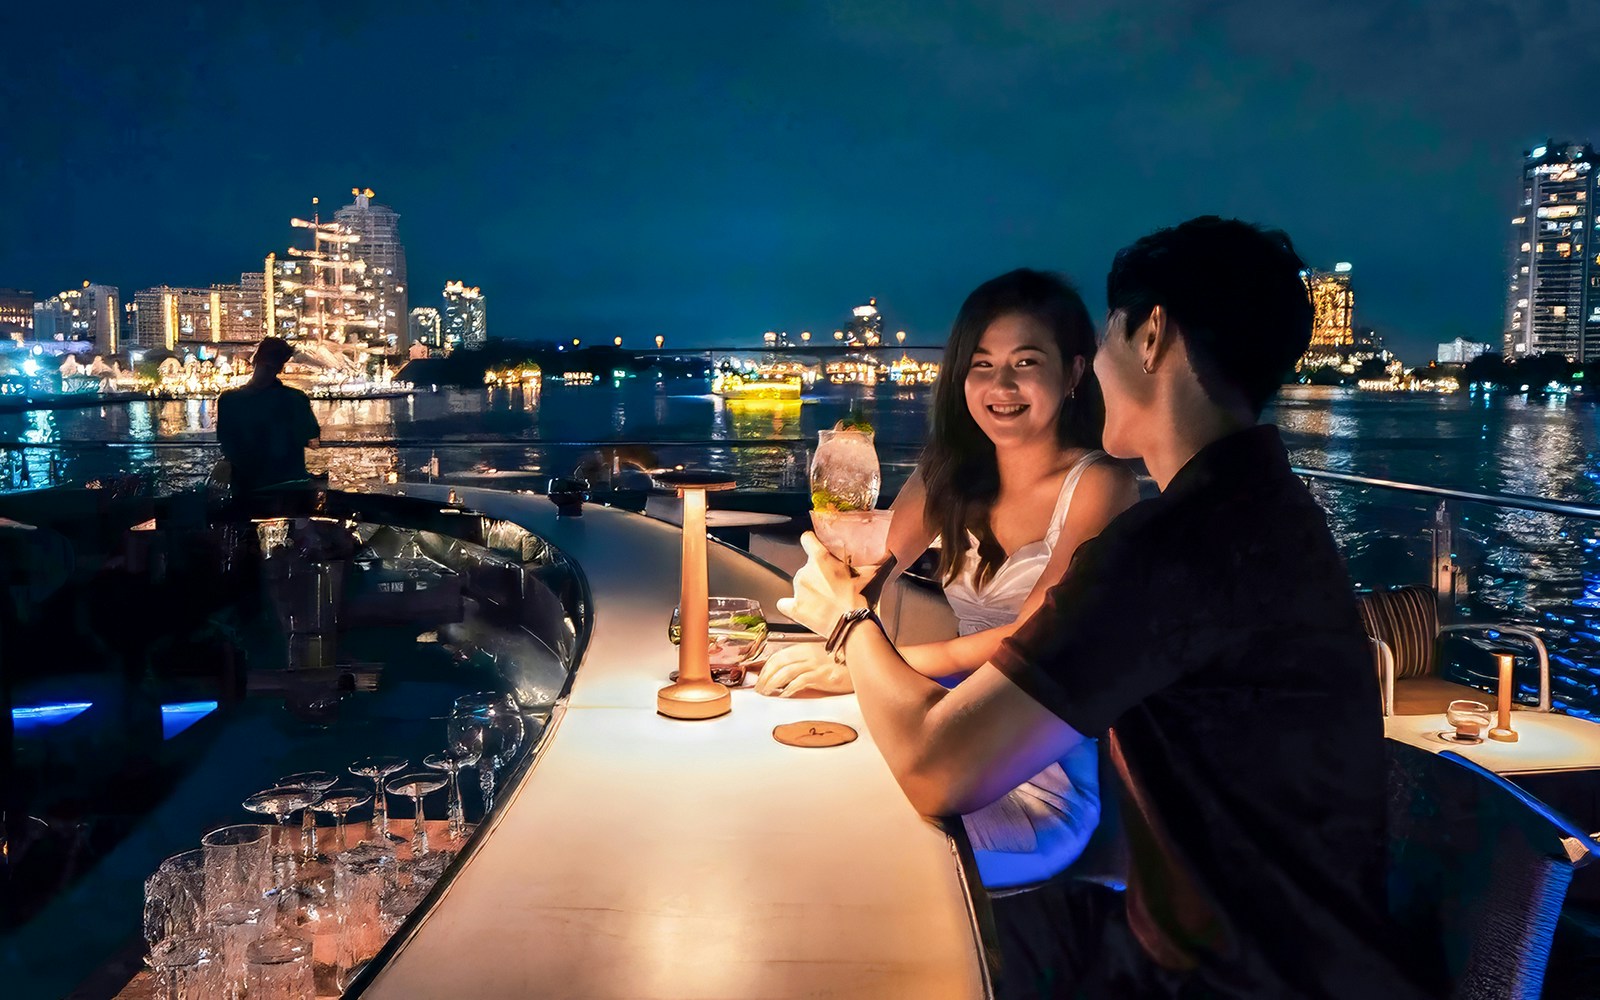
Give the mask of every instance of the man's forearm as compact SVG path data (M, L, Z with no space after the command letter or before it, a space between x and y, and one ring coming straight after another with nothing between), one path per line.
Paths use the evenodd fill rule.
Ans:
M876 625L857 625L843 647L862 712L876 745L913 806L924 815L951 815L970 812L993 802L1064 754L1083 738L993 666L985 664L950 691L910 667Z
M863 714L877 747L914 807L926 815L940 815L945 804L935 776L928 774L926 724L931 712L946 693L946 689L907 664L879 627L868 623L857 626L844 643L844 653Z

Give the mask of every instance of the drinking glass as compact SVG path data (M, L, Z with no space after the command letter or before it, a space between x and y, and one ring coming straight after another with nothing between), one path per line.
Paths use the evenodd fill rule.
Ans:
M213 914L226 903L241 902L258 906L268 883L271 831L269 827L255 824L225 826L207 833L201 840L204 865L204 905L207 912Z
M365 843L335 856L334 894L338 928L337 956L335 960L338 971L336 978L341 989L347 987L354 970L378 951L386 939L381 932L381 901L385 885L398 877L393 854L373 844Z
M155 984L154 995L158 1000L204 1000L217 994L216 976L220 969L209 940L197 935L187 935L163 940L152 949L149 961L152 978Z
M732 688L743 682L747 664L760 656L767 638L768 628L761 606L757 600L735 597L712 597L708 599L709 623L709 660L712 679ZM680 608L675 608L669 621L668 638L675 645L679 644L681 637ZM670 679L677 680L675 671Z
M268 914L258 901L233 900L223 904L211 913L212 926L220 959L216 982L218 994L226 1000L237 1000L244 995L247 984L247 948L265 932Z
M295 851L288 844L290 818L294 812L308 807L320 797L317 793L303 786L275 786L249 796L242 804L246 809L274 817L279 827L278 838L274 851L274 874L280 888L286 890L293 882L296 871Z
M1484 731L1488 729L1491 723L1490 707L1481 702L1470 700L1455 700L1448 704L1446 714L1447 721L1455 732L1456 739L1463 742L1480 742Z
M495 791L495 775L513 756L521 744L525 734L525 723L517 706L511 696L492 692L480 692L456 699L452 714L459 712L475 721L483 731L482 752L478 762L480 785L486 815L492 810Z
M372 779L374 783L373 808L374 839L381 842L398 843L404 839L391 833L389 828L384 786L386 777L408 766L409 762L406 758L394 756L374 756L361 759L349 765L348 770L355 775Z
M253 942L246 948L247 986L249 1000L304 1000L315 997L315 989L311 943L302 938L281 934L273 934Z
M166 858L145 882L144 935L152 955L162 943L195 935L203 929L204 916L205 854L204 849L194 849Z
M448 836L452 843L459 844L466 832L463 802L458 777L460 771L477 763L482 749L473 749L474 744L469 735L466 747L461 749L454 747L442 753L429 755L424 760L424 766L445 772L447 776L447 800ZM475 746L481 748L482 731L474 726L470 732L476 736Z
M347 849L346 818L350 810L357 808L371 800L373 794L366 789L350 785L331 788L323 792L320 799L310 807L314 810L329 813L335 817L337 849L342 852Z
M412 858L425 857L429 852L423 804L423 797L444 787L448 779L436 771L404 773L391 779L389 785L389 793L411 798L414 806L414 821L412 843Z
M297 786L307 788L320 795L338 783L340 777L333 773L322 771L306 771L287 775L278 779L275 785L282 786ZM303 813L301 853L304 861L327 860L319 853L317 841L317 829L314 808L306 808Z

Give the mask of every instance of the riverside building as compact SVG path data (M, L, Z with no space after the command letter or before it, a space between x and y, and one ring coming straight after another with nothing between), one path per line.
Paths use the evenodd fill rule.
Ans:
M1563 354L1571 360L1587 362L1600 357L1600 250L1590 239L1598 183L1594 149L1588 144L1548 142L1529 151L1524 158L1521 203L1513 220L1503 353L1510 359L1548 352Z
M447 351L462 348L470 350L482 348L486 341L486 299L478 286L467 286L461 281L449 281L443 291L443 308L441 312L443 346Z
M114 353L118 348L119 294L115 287L92 284L86 280L80 288L66 290L32 306L32 340L92 343L105 352Z

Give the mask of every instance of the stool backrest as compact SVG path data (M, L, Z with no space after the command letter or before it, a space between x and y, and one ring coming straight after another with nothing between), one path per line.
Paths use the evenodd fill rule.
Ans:
M1437 603L1434 591L1425 586L1412 585L1381 591L1366 592L1357 595L1358 608L1368 635L1389 645L1395 659L1395 678L1400 679L1430 676L1436 671L1436 649L1439 626Z

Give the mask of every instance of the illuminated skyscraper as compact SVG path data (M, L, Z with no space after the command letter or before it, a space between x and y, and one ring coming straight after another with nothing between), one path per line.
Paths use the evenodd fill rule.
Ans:
M441 335L441 318L439 310L431 307L418 307L410 311L409 324L409 336L412 344L421 344L431 349L442 349L443 343Z
M1522 202L1513 220L1504 346L1506 356L1513 359L1535 353L1554 352L1585 363L1600 357L1600 249L1593 241L1597 175L1594 149L1588 144L1547 142L1530 151L1524 159Z
M366 341L375 348L400 353L407 348L409 310L408 306L406 257L398 232L398 213L386 205L372 203L373 189L351 189L355 202L335 211L334 220L359 239L350 248L355 258L365 264L358 272L357 283L371 294L369 314L372 325Z
M1315 313L1309 352L1331 354L1346 350L1354 344L1353 308L1354 299L1350 275L1351 267L1349 263L1339 262L1332 272L1312 271L1308 278Z
M483 347L486 341L486 310L485 299L479 287L466 285L460 281L450 281L444 288L441 318L443 344L446 350L453 350L457 348L476 349Z
M119 294L115 287L95 285L85 281L81 288L66 290L51 298L33 305L33 329L31 339L42 340L91 342L103 351L114 352L118 349Z

